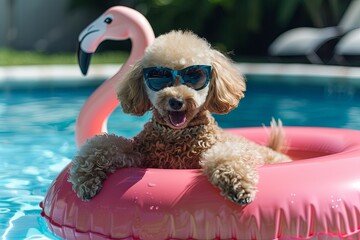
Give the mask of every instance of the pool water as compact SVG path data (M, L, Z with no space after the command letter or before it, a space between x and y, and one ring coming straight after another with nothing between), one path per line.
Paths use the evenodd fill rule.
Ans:
M49 186L64 166L68 164L76 151L74 136L75 123L77 115L81 107L94 88L52 88L12 90L0 92L0 236L4 239L57 239L47 228L44 221L40 216L39 202L43 199ZM222 127L244 127L268 125L272 117L281 119L286 126L315 126L360 129L360 91L357 87L338 81L332 81L326 84L302 83L301 85L293 83L287 84L283 81L276 84L272 81L248 76L248 91L237 109L227 115L217 115L216 119ZM109 120L109 131L130 138L140 131L144 123L150 118L150 113L140 118L122 114L121 109L117 109Z

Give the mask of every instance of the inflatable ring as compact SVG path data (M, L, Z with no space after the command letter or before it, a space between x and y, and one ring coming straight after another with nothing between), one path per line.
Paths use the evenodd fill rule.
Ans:
M219 194L219 190L209 183L205 176L198 170L133 169L121 169L108 177L100 193L89 202L81 201L72 190L71 185L67 180L69 166L65 168L51 186L41 206L43 210L42 214L45 218L50 229L62 238L69 239L259 239L318 238L324 236L328 239L337 238L360 238L360 131L339 129L292 127L285 128L290 143L289 154L296 160L290 163L259 166L260 181L258 187L258 193L255 201L245 206L239 206L225 199ZM230 129L229 131L260 143L266 142L267 136L263 128Z

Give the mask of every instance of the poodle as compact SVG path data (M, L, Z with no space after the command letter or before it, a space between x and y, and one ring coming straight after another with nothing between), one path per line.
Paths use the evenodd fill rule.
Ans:
M152 111L152 117L141 132L131 140L111 134L98 135L90 139L83 145L74 159L71 167L69 180L78 196L85 201L94 197L101 189L102 183L108 175L120 168L129 167L154 168L195 169L201 169L211 183L220 189L222 195L228 199L240 205L248 204L255 199L258 177L256 166L260 164L268 164L292 161L289 157L280 152L285 142L281 121L277 122L273 120L271 124L271 131L267 146L259 145L244 138L226 133L218 125L210 113L225 114L236 108L246 89L244 78L228 57L211 47L208 42L189 31L175 30L156 38L153 44L147 48L142 59L137 62L121 80L117 89L117 95L124 113L140 116L148 111Z

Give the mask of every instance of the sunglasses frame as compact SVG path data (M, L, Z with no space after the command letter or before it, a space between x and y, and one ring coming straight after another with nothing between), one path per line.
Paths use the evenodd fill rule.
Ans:
M174 83L176 79L177 76L179 76L179 79L182 85L186 85L187 82L183 79L183 76L185 72L191 68L201 69L205 70L206 74L206 76L205 83L201 87L197 89L193 88L194 90L198 91L205 88L209 83L211 76L212 65L193 65L180 70L172 69L167 67L161 66L157 66L145 68L143 69L143 73L144 79L147 85L151 90L155 91L159 91L165 88L165 87L160 89L156 89L151 86L149 77L148 76L150 72L151 71L155 69L166 70L167 70L171 73L172 77L172 83Z

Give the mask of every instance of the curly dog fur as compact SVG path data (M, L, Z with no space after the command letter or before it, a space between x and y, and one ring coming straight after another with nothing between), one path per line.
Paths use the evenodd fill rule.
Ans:
M139 134L132 139L128 139L110 134L98 135L87 141L75 157L71 168L69 181L73 184L73 189L82 200L89 200L101 190L102 183L109 173L113 173L117 168L132 167L172 168L180 169L201 168L211 183L219 188L224 196L235 203L242 204L250 203L255 198L258 176L256 168L257 164L268 164L291 161L289 157L281 153L284 142L284 133L280 122L272 122L268 146L259 145L244 138L225 133L217 124L210 113L225 114L236 108L246 89L245 83L243 78L229 58L211 47L209 43L190 32L172 31L158 37L155 41L146 51L144 55L121 80L117 90L118 97L124 112L139 116L150 110L153 112L153 117ZM168 87L156 92L148 88L144 82L143 75L143 68L155 66L163 66L174 69L182 69L192 65L212 65L210 84L206 88L197 91L184 85L177 81L175 85ZM182 114L185 123L179 124L174 124L171 119L171 114ZM174 109L170 102L174 99L181 102L181 109Z

